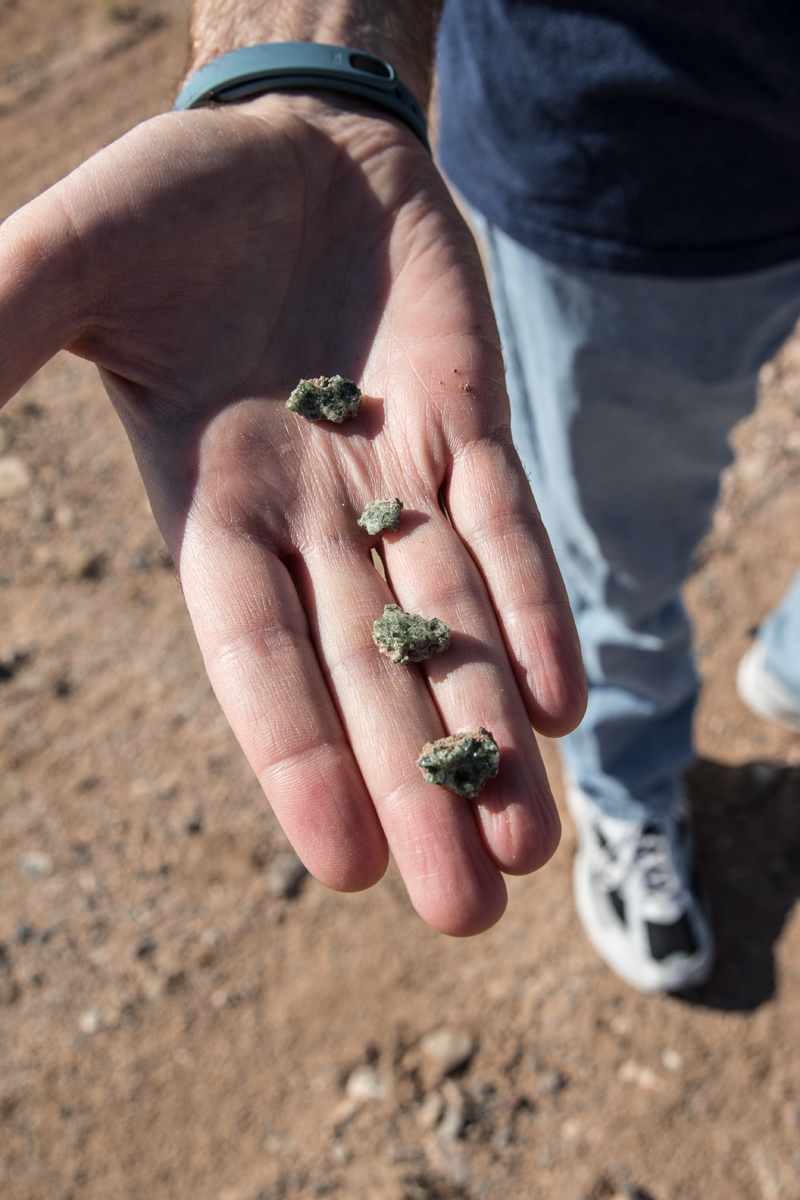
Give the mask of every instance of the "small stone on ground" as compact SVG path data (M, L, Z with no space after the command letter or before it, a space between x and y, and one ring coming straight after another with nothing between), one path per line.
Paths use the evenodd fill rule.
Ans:
M272 859L266 868L265 879L268 892L277 898L291 899L297 896L308 875L307 869L297 854L291 850L278 852Z

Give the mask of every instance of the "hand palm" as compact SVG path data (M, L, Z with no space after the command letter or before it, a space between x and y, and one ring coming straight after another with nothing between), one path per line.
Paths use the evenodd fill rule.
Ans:
M57 341L97 361L133 444L157 518L179 566L186 598L216 693L285 828L312 871L333 887L364 887L383 873L387 837L417 908L435 926L453 932L472 932L496 920L505 900L500 870L523 871L543 862L555 844L557 824L526 713L546 732L564 732L581 704L579 670L568 612L518 464L508 441L501 361L476 253L431 164L391 123L351 114L339 118L340 136L297 112L315 102L274 97L240 109L162 117L139 128L36 202L24 231L60 228L58 248L24 287L22 310L42 313L55 268L66 281L50 307L66 313ZM502 773L474 805L425 785L414 763L425 740L480 724L493 730L504 752ZM371 623L394 598L406 609L440 617L454 630L450 652L419 667L391 665L371 644ZM285 398L300 377L337 373L358 380L366 396L363 414L341 427L303 422L285 409ZM370 564L369 539L354 523L367 500L395 494L406 504L400 530L382 541L392 593ZM40 357L53 351L42 333Z

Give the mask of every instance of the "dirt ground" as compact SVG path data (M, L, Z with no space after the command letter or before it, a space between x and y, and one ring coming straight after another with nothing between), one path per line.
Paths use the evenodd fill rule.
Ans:
M535 877L510 881L510 910L497 928L471 941L449 940L422 926L394 873L366 895L340 896L294 874L284 838L210 693L169 557L155 527L125 439L91 367L62 354L26 386L0 416L0 1192L5 1200L272 1200L334 1195L353 1200L422 1200L462 1196L534 1200L798 1200L800 1177L800 739L757 721L736 701L735 664L800 562L800 341L794 340L766 372L759 410L735 432L737 456L688 592L705 686L696 727L700 761L689 781L718 936L720 962L708 986L681 997L642 997L614 978L583 939L571 900L571 825L553 862ZM169 106L185 59L185 0L146 0L134 6L89 0L0 0L0 217L8 213L136 122ZM559 803L561 793L555 745L543 746Z

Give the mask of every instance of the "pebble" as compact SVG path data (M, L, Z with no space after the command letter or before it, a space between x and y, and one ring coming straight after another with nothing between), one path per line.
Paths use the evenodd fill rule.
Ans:
M43 524L49 523L52 518L52 510L46 500L41 496L37 496L32 499L30 510L30 520Z
M465 1114L464 1109L464 1099L458 1087L452 1080L446 1079L442 1085L442 1093L446 1103L444 1115L439 1126L439 1132L442 1136L457 1139L461 1135L464 1125Z
M475 1049L475 1039L465 1031L444 1027L426 1034L421 1041L421 1049L426 1058L437 1067L442 1077L446 1076L466 1064L471 1058Z
M555 1095L563 1089L567 1084L567 1079L559 1070L543 1070L537 1073L537 1081L538 1089L542 1094L549 1095Z
M650 1068L641 1065L632 1060L628 1060L619 1068L618 1077L622 1082L634 1084L647 1091L658 1091L664 1086L662 1081Z
M444 1102L442 1096L437 1092L432 1092L427 1094L416 1112L417 1123L422 1130L427 1132L433 1130L437 1125L444 1109Z
M101 1023L101 1019L98 1010L94 1009L89 1009L81 1013L78 1023L80 1029L84 1034L89 1035L96 1033L100 1029Z
M270 894L278 898L291 899L298 895L308 875L308 871L296 853L291 850L278 852L271 860L265 872L266 887Z
M330 1157L333 1163L338 1166L345 1166L351 1161L352 1155L350 1150L346 1143L340 1138L335 1138L331 1144L330 1153Z
M53 516L57 527L63 530L74 528L77 523L77 519L73 510L65 506L60 506L55 509Z
M391 1091L391 1085L388 1079L372 1066L362 1066L355 1069L348 1078L345 1089L346 1095L349 1100L357 1102L381 1100L387 1097Z
M63 574L65 578L74 581L97 581L104 575L106 566L106 557L104 553L90 550L81 550L67 557L63 564Z
M469 1181L470 1175L469 1167L463 1153L458 1144L454 1139L438 1133L430 1134L426 1141L425 1150L432 1167L453 1187L460 1190L465 1188Z
M12 679L19 669L25 666L35 653L36 648L33 644L20 643L4 645L0 651L0 677L4 682Z
M162 980L156 976L150 976L143 981L141 985L142 990L149 1001L154 1001L158 999L164 990Z
M574 1142L580 1137L581 1129L581 1125L579 1121L573 1117L563 1122L561 1129L561 1136L567 1142Z
M20 859L20 865L22 873L27 878L36 879L47 878L52 874L53 866L52 859L48 854L38 851L30 851L23 854Z
M19 494L27 490L31 484L31 475L25 463L18 457L9 455L0 457L0 499L8 498Z
M676 1050L667 1048L662 1052L662 1063L667 1069L673 1072L679 1071L683 1065L683 1058Z

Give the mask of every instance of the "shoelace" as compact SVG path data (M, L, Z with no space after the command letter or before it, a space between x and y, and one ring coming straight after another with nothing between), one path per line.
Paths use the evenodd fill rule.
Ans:
M632 871L641 872L644 891L653 896L659 896L666 900L675 896L682 889L682 882L676 872L668 825L649 820L646 824L629 826L612 842L605 831L596 826L595 831L601 855L597 864L598 881L606 891L616 891Z

